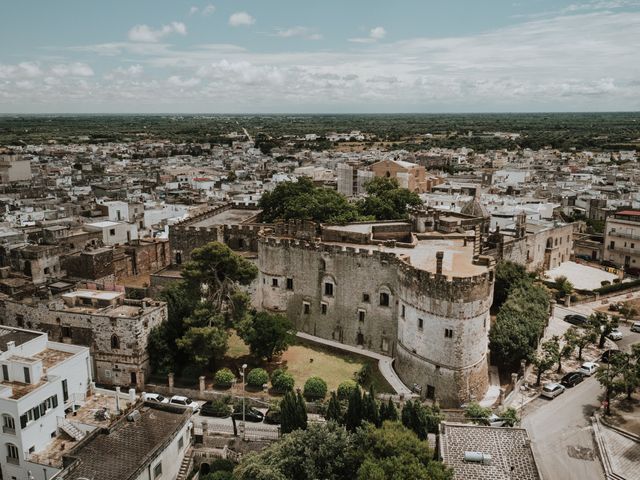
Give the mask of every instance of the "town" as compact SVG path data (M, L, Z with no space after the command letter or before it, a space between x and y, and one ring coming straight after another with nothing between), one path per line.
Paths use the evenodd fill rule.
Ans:
M293 465L311 459L319 467L365 472L369 461L384 472L386 457L438 473L434 478L602 478L605 473L632 479L638 457L640 337L640 173L637 150L438 147L395 149L365 130L271 137L244 129L221 134L218 142L173 143L170 138L123 141L81 141L9 142L0 151L1 192L0 299L2 442L7 453L0 458L3 478L63 479L100 478L260 478L256 472L293 461L284 478L315 478ZM326 450L277 460L277 449L324 442ZM416 453L375 451L386 435L409 443ZM482 134L517 140L519 132Z

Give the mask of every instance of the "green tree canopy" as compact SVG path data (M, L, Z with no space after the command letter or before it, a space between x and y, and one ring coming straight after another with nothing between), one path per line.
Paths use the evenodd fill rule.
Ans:
M252 354L258 358L266 358L269 362L275 356L280 354L286 350L293 340L293 333L294 327L287 317L279 314L275 314L267 312L257 312L250 316L250 320L243 322L238 329L238 334L249 347Z
M423 204L419 196L414 192L410 192L408 189L399 187L398 182L395 178L376 177L366 184L367 197L357 204L361 215L372 217L378 220L387 220L402 219L407 217L407 208L410 206L417 206Z
M306 177L301 177L295 182L283 182L277 185L273 191L264 193L260 200L259 205L262 210L261 217L264 222L274 222L278 220L309 220L320 223L344 223L361 220L356 206L348 202L344 196L333 190L317 187L313 184L312 180Z

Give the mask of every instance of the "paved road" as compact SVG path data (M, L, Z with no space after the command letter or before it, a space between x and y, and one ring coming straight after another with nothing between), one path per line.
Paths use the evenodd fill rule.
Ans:
M594 409L598 408L601 388L595 378L587 378L585 381L551 401L540 397L524 407L522 424L527 429L532 440L532 446L544 480L603 480L604 472L598 457L592 433L590 418Z

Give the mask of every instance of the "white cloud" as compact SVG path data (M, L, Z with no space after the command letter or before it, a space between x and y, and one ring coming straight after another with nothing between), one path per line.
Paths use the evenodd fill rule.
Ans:
M128 35L129 40L135 42L145 42L154 43L159 41L163 38L170 34L175 33L185 36L187 32L186 24L174 21L167 25L164 25L160 28L155 30L144 24L135 25L129 32Z
M167 81L169 85L177 87L182 88L194 87L200 83L200 79L196 78L183 78L177 75L169 77Z
M308 27L298 26L287 28L288 29L277 28L273 36L284 38L299 37L305 38L311 40L320 40L323 38L321 34L312 32L314 31Z
M199 8L196 6L191 6L189 10L189 15L192 16L198 13L199 12Z
M51 67L50 71L54 76L61 77L90 77L94 75L93 69L89 65L79 62L68 64L58 64Z
M387 32L386 31L383 27L379 26L370 30L370 35L369 33L370 38L377 40L381 40L385 37Z
M229 19L229 25L234 27L243 26L249 26L255 24L255 19L250 15L246 12L242 11L243 12L237 12L231 15Z
M0 79L32 78L41 76L43 72L38 64L31 62L22 62L16 65L10 65L0 64Z
M379 26L371 29L367 37L359 37L347 39L351 42L356 43L374 43L378 41L383 39L386 35L386 31L383 27Z
M205 6L202 11L202 15L207 16L211 15L216 11L216 7L214 5L210 4L206 6Z

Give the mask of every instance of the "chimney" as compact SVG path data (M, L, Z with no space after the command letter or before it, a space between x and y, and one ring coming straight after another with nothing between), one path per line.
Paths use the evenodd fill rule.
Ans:
M439 251L437 252L436 253L436 274L438 275L442 275L443 265L443 261L444 253L443 251Z
M135 388L130 388L128 394L129 392L129 401L133 406L136 402L136 392Z
M120 388L119 386L115 388L115 398L116 410L116 414L120 414L121 411L120 406Z
M7 349L7 351L11 351L15 349L15 341L10 341L6 343Z

